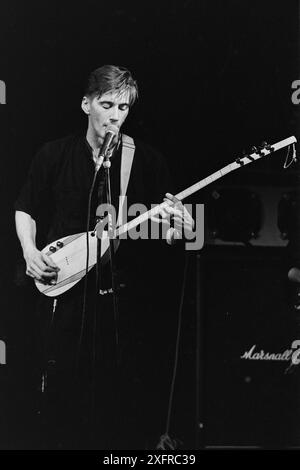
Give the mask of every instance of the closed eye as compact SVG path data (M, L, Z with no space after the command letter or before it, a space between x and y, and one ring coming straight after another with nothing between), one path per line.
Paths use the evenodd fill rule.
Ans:
M114 103L109 101L100 101L100 105L105 109L109 109L113 107L114 105ZM127 111L125 110L129 109L129 104L127 103L122 103L118 105L118 108L122 111Z
M129 109L129 104L126 103L124 104L119 105L119 109L122 111L127 111L125 110Z
M113 103L111 102L106 102L102 101L101 103L100 101L101 106L106 109L108 109L112 107L113 105Z

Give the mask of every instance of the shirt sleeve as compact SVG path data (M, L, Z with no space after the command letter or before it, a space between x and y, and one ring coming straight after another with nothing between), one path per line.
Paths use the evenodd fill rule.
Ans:
M45 210L51 198L50 194L52 185L51 182L52 169L51 160L51 156L47 144L38 151L33 160L26 180L22 188L14 205L15 210L25 212L31 216L35 221L39 216Z

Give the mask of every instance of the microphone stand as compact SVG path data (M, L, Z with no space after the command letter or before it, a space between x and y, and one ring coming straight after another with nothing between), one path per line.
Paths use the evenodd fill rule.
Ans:
M111 290L113 301L113 306L115 326L115 333L116 355L118 361L118 347L119 343L118 332L118 320L119 316L118 307L117 288L115 280L115 263L114 242L114 238L113 215L110 211L108 217L108 226L109 248L109 263L111 279ZM107 202L108 206L108 210L111 211L112 203L111 195L110 172L111 163L110 161L111 153L108 151L104 159L103 166L105 170L105 175L106 197Z
M107 293L102 291L101 286L100 272L101 270L101 245L104 228L105 228L106 220L108 220L108 228L107 233L109 240L109 246L108 250L109 256L109 267L111 282L111 288L107 292L112 294L115 328L115 333L116 355L118 359L118 347L119 343L118 332L118 318L119 314L118 309L117 288L115 280L115 271L114 248L114 236L113 215L111 212L112 202L111 193L110 170L111 164L110 159L113 151L107 151L104 155L103 166L105 174L106 199L108 210L108 218L101 217L97 225L97 251L96 274L96 279L97 299L101 295Z
M110 172L111 163L110 158L113 152L108 150L98 157L98 162L96 168L98 172L102 164L105 172L104 176L106 191L106 198L108 210L108 217L101 216L97 218L96 230L95 231L97 238L96 273L95 288L96 288L94 310L92 333L92 372L91 395L91 415L90 419L91 425L91 434L92 440L95 436L96 414L96 364L97 356L96 352L97 334L97 318L101 310L101 296L111 293L113 301L114 320L115 326L115 339L117 363L119 354L118 347L119 342L118 333L118 311L117 292L115 280L114 255L114 247L113 238L114 234L113 217L111 213L111 195ZM101 279L101 254L102 240L107 221L108 225L107 235L109 238L109 246L108 250L109 256L109 266L111 281L111 287L108 291L102 290Z

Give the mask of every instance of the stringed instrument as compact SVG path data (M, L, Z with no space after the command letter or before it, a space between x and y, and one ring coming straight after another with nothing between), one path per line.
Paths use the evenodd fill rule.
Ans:
M77 283L95 266L97 258L97 235L95 230L63 237L46 246L42 251L53 260L60 269L58 273L55 285L45 283L35 280L36 286L41 293L51 297L57 297L73 287ZM181 201L201 189L229 173L274 152L297 142L296 137L292 136L275 144L271 145L266 144L257 149L250 154L237 159L223 168L191 186L183 191L174 196ZM116 228L113 238L117 239L142 223L154 216L158 215L160 208L166 207L169 203L163 202L127 223ZM107 231L103 231L101 239L101 258L105 257L108 251L110 243L110 238ZM87 261L87 242L89 247L88 262Z

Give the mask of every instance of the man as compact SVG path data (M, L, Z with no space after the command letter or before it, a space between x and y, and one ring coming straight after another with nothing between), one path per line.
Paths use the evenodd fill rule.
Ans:
M95 172L95 166L109 126L115 126L117 132L113 141L110 172L112 204L118 214L120 190L124 178L122 173L127 143L134 150L126 192L128 208L135 203L141 203L147 206L160 203L165 195L166 208L159 210L162 220L172 215L175 225L192 231L193 219L178 200L170 193L170 176L164 160L155 150L137 140L133 141L121 133L121 129L138 95L137 83L126 68L108 65L96 69L90 76L80 105L88 118L86 136L70 136L44 145L33 160L28 178L15 205L16 213L16 228L21 244L26 265L26 274L36 280L55 285L59 268L50 257L40 251L41 247L62 237L86 231L89 194ZM136 337L132 339L129 354L127 336L144 328L139 315L136 324L130 314L132 303L140 306L135 310L146 309L143 296L145 285L145 261L149 249L138 240L122 240L116 256L117 288L125 285L119 322L113 318L111 296L95 294L94 274L89 275L88 288L84 294L82 281L66 293L54 300L43 295L39 300L38 312L40 323L43 353L41 366L44 371L42 387L46 396L46 413L51 431L48 444L62 448L78 446L82 440L84 426L96 436L97 423L92 425L87 412L91 396L95 397L95 364L100 363L100 375L99 382L108 385L97 396L100 423L112 423L119 396L108 406L119 372L115 373L116 354L120 356L124 366L121 373L136 378L136 371L126 369L137 356L132 351L133 342L142 342ZM98 172L90 206L90 229L95 228L97 207L106 202L106 185L103 164ZM101 292L110 292L111 280L109 269L101 266ZM114 431L105 428L106 440L94 444L107 449L115 438ZM101 307L101 317L96 320L92 313ZM125 387L131 400L133 382ZM120 337L117 347L114 341L118 330ZM96 413L94 404L91 409L92 422ZM172 228L168 235L171 242L175 232ZM128 432L129 424L124 423L124 433ZM157 276L162 268L159 264L156 268ZM79 432L73 435L75 427Z

